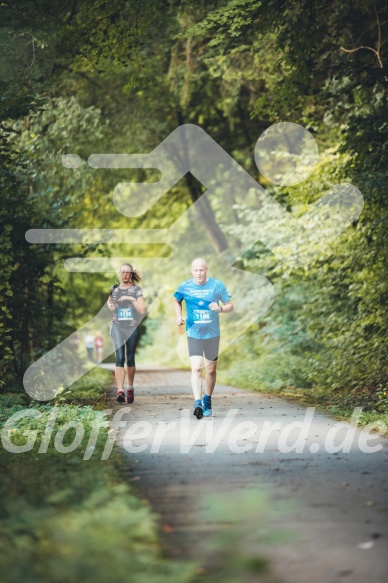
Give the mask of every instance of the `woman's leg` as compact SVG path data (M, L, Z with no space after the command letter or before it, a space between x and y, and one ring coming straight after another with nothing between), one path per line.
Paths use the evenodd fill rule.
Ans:
M124 391L124 383L125 371L124 367L125 359L125 340L119 327L112 323L111 330L111 336L115 350L115 378L117 386L118 391Z
M135 374L135 354L136 348L139 338L139 332L137 327L130 331L131 332L129 337L126 342L126 355L128 378L127 403L132 404L134 401L134 390L133 386Z
M136 369L135 365L133 366L128 366L127 364L128 385L129 387L133 387L134 385L134 380Z
M119 391L123 391L124 389L124 385L125 371L124 366L120 366L116 365L115 368L115 378L117 386L117 390Z
M128 379L128 384L130 388L133 387L136 368L135 365L135 353L136 349L139 339L139 333L138 326L132 330L130 335L126 342L126 356Z

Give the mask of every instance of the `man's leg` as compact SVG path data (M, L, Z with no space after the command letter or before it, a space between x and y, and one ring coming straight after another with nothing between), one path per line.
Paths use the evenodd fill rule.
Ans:
M202 400L202 356L195 355L197 356L190 356L191 368L191 383L193 394L195 400Z
M193 413L196 418L200 420L203 416L202 395L202 379L203 357L202 358L203 350L203 342L197 339L188 337L188 342L189 354L191 365L191 383L194 400L194 406Z
M210 397L213 393L216 381L216 373L218 354L219 352L220 336L212 338L206 340L204 346L204 351L206 371L206 387L205 394Z
M204 348L205 357L206 375L205 379L206 381L206 387L203 402L203 413L206 418L212 415L212 404L211 399L216 383L216 373L220 339L219 337L207 339Z
M205 394L209 396L212 396L216 382L216 376L217 360L209 361L205 358L206 368L206 374L205 378L206 384Z
M205 378L206 384L205 392L202 406L203 410L203 414L206 418L212 416L212 403L211 399L214 389L216 381L216 372L217 360L211 361L205 359L206 369L206 374Z

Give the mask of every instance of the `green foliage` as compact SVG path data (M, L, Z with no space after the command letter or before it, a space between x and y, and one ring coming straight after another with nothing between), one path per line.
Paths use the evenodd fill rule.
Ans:
M61 403L66 402L70 404L78 404L103 405L106 394L106 389L111 383L112 379L112 375L111 371L96 367L95 367L77 381L67 390L58 394L55 400L56 403Z
M249 35L253 20L260 15L260 9L263 3L261 0L229 0L219 7L212 11L200 22L188 29L184 36L188 37L195 36L204 36L210 38L208 42L209 46L214 46L219 45L228 41L226 48L230 50L233 38L236 37L243 37L244 41Z
M32 441L29 449L36 451L44 436L45 429L52 422L53 426L52 439L54 440L57 433L65 424L74 422L83 427L82 440L79 447L86 446L91 432L95 428L102 428L102 433L107 439L107 425L106 414L95 410L90 406L78 406L62 404L60 406L42 405L35 405L27 410L22 404L0 408L0 426L4 428L3 438L7 437L10 444L16 446L21 446L25 445L31 432ZM75 436L75 429L70 426L63 437L63 446L69 446L73 443ZM12 421L7 421L16 414Z
M66 497L66 490L60 490L47 499L48 505L44 512L27 507L16 518L5 520L1 526L3 581L12 582L23 580L28 576L29 581L48 581L52 582L73 581L105 581L113 577L115 581L127 581L129 575L133 581L163 581L172 576L170 570L153 557L152 548L156 543L154 522L147 508L139 506L124 486L113 486L106 490L101 489L94 492L81 503L70 509L63 508Z
M37 453L40 438L31 452L11 454L4 450L0 451L0 469L2 477L0 484L0 569L2 581L12 583L21 581L44 582L85 581L104 582L108 580L145 582L194 581L194 564L174 563L163 559L157 535L156 518L145 503L139 500L121 481L119 456L115 450L108 460L100 461L107 437L106 416L90 408L63 405L58 408L57 426L54 427L53 440L58 429L70 421L81 422L87 431L97 426L101 427L95 451L90 459L83 461L86 437L80 447L70 453L62 454L56 451L51 443L46 453ZM12 441L23 440L22 433L28 429L42 432L54 407L38 406L33 409L42 415L34 420L31 416L20 420L12 436ZM2 426L13 411L9 408L1 420Z
M162 2L133 0L129 3L122 0L107 0L101 1L81 2L73 12L72 16L63 28L57 42L63 51L62 60L70 63L74 71L90 72L94 75L103 76L110 72L112 68L117 71L128 66L128 60L133 61L138 47L143 41L144 30L153 22L162 6Z
M134 179L130 172L91 171L84 161L93 152L150 152L181 122L200 125L297 217L334 184L349 180L361 190L366 201L362 216L327 252L306 269L287 269L259 242L239 262L240 267L267 276L277 289L272 309L219 358L224 380L250 388L300 394L337 415L348 416L354 406L363 406L363 424L387 415L387 219L387 189L386 54L386 4L382 0L343 2L295 2L291 0L222 0L214 2L115 0L40 0L2 3L0 39L8 54L1 62L0 135L0 300L0 424L29 405L21 390L21 378L28 364L93 316L105 300L114 274L70 274L61 267L68 256L128 256L141 257L145 247L123 246L119 250L101 245L75 247L27 245L24 233L30 228L168 228L203 190L183 179L144 216L132 219L119 215L110 196L117 181ZM68 392L58 393L55 406L32 406L38 417L24 417L13 430L12 439L17 445L26 443L25 431L38 431L36 447L28 454L1 454L0 517L0 566L4 583L72 581L195 581L194 566L162 560L153 515L121 483L113 460L100 461L107 434L106 417L84 404L101 405L107 376L96 368ZM275 188L258 175L252 156L256 139L271 123L288 120L303 124L314 133L320 148L320 162L310 180L291 188ZM236 581L240 575L265 577L263 561L251 557L240 545L247 533L230 528L215 546L214 570L206 574L207 581ZM175 364L177 336L169 296L149 322L141 359ZM47 455L36 453L52 410L58 410L59 423L54 426L53 439L63 423L80 421L86 429L82 445L72 453L59 455L50 445ZM231 198L227 203L236 222L232 235L242 239L257 232L256 216ZM100 438L91 460L81 461L89 436L96 426L101 426ZM242 286L234 300L241 308L255 302L255 291ZM72 171L61 166L61 154L78 153L84 162ZM163 263L147 283L149 296L160 291ZM182 256L170 269L178 279L190 258ZM266 502L260 499L256 508L262 519ZM250 519L254 502L244 494ZM215 220L219 209L208 208L209 219ZM75 432L67 432L65 443L71 443ZM252 536L257 534L257 524L251 523Z
M218 54L211 50L212 59L224 59L238 49L244 50L256 32L274 40L280 59L273 58L269 68L273 79L258 96L253 113L260 121L265 115L276 121L290 119L314 129L320 146L320 162L312 178L292 189L267 187L273 196L297 216L336 182L352 181L361 190L367 203L357 225L347 230L333 247L305 270L290 270L281 265L260 244L246 254L241 263L247 269L266 275L276 286L277 300L259 326L254 327L224 356L230 367L227 377L235 384L242 383L253 388L270 388L295 387L311 390L311 394L323 401L349 407L357 405L382 411L386 405L382 397L388 380L386 331L387 327L386 262L387 223L386 218L387 185L383 175L388 162L385 85L386 81L379 59L386 61L386 35L381 34L386 18L386 5L378 1L372 8L368 2L360 0L349 6L345 3L299 3L268 0L262 2L248 34L233 36L233 23L240 26L240 19L230 10L232 3L224 3L189 30L186 37L213 35L212 46L217 45ZM241 224L232 230L241 239L256 232L255 217L242 207L235 207ZM350 54L342 50L356 48L360 45L372 48L358 49ZM241 0L238 4L244 10L251 4Z
M83 160L94 151L149 152L180 123L198 123L257 178L252 154L257 136L273 122L291 120L310 128L320 147L320 161L310 180L291 188L277 188L258 177L273 196L298 217L332 185L345 180L356 184L367 202L359 221L307 269L289 270L259 243L240 260L241 267L267 276L276 287L277 298L272 310L223 356L232 378L255 388L295 387L317 393L324 391L328 401L362 403L365 407L383 409L385 401L379 398L387 383L386 307L387 195L385 172L388 162L385 84L386 40L386 6L382 0L345 2L295 2L291 0L223 0L213 3L173 2L167 3L112 0L76 3L39 0L34 10L28 2L3 6L3 34L13 49L3 66L5 97L1 102L5 124L2 155L6 165L2 226L13 225L0 239L4 260L0 283L5 304L0 316L1 362L7 383L0 388L6 391L16 374L20 377L29 363L94 314L104 301L112 278L101 274L68 274L60 264L70 253L85 256L137 255L134 246L112 249L101 245L79 248L26 246L23 233L31 227L167 228L202 193L202 186L183 179L143 217L131 219L120 216L109 195L119 179L130 180L129 173L93 172L84 164L70 171L60 165L60 155L70 152L79 153ZM176 338L169 309L165 305L150 322L143 355L174 363ZM227 202L237 224L230 234L243 240L257 231L254 215L232 199ZM241 288L241 298L233 298L243 307L253 301L252 290ZM157 292L160 275L156 272L148 293ZM208 208L210 222L217 218L219 208ZM178 275L186 258L181 257L181 263L170 267Z
M3 373L0 383L0 392L6 385L6 383L10 381L12 377L11 368L11 364L14 359L14 355L12 349L10 333L12 329L11 322L11 314L8 306L9 300L13 293L10 284L10 278L12 270L12 263L10 255L10 250L12 246L10 235L12 228L10 224L5 224L4 229L0 237L1 268L0 273L0 302L1 306L0 315L0 366Z

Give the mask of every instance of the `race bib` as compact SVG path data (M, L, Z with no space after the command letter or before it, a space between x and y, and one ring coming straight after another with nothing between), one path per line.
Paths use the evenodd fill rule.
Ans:
M201 310L194 310L194 324L209 324L213 321L212 320L211 310L203 309Z
M118 308L118 312L117 316L119 321L125 321L132 320L134 319L133 315L133 311L131 307L127 308Z

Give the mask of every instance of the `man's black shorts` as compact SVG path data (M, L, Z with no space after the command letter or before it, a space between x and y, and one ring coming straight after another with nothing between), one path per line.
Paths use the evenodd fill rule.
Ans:
M210 361L214 361L218 359L219 346L220 342L220 336L207 339L199 339L188 337L188 342L189 356L202 356L204 355L206 359Z

